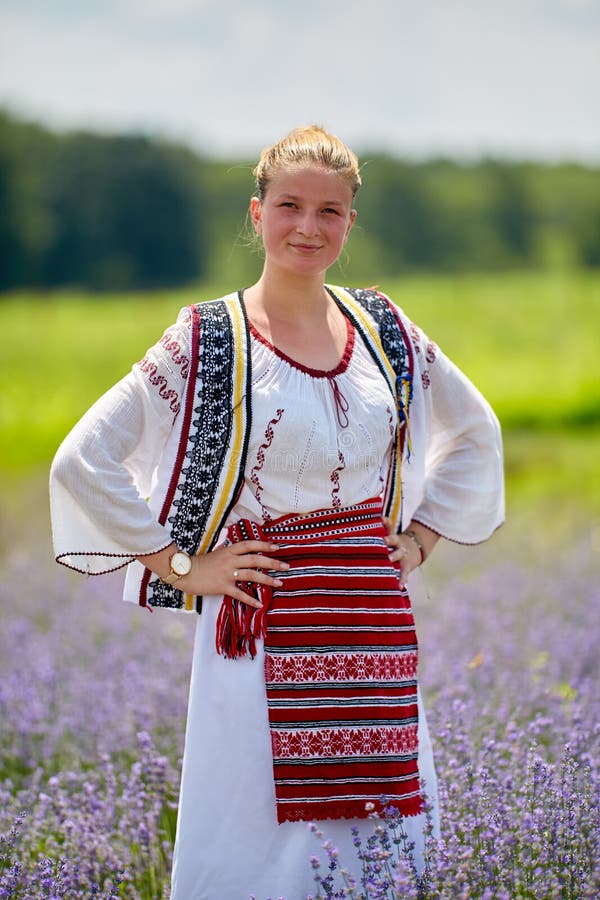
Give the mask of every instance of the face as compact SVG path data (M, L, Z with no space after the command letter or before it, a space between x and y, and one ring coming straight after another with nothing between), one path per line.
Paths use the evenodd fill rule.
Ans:
M263 200L252 198L250 210L255 231L262 236L267 264L298 274L315 275L323 273L339 256L356 216L356 211L352 209L352 191L347 181L336 173L313 165L308 165L278 172L269 183Z

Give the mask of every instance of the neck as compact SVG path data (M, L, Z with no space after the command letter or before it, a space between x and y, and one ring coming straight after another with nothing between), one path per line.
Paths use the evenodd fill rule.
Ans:
M283 273L265 264L262 274L258 281L245 292L246 305L254 312L264 312L268 317L291 322L295 321L324 318L331 302L324 288L324 275L310 276L292 275L288 272Z

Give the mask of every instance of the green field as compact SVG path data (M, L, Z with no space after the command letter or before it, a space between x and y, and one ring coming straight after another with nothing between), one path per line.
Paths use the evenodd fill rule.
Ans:
M504 426L510 502L533 501L555 508L568 500L584 503L596 516L600 511L600 273L560 272L412 277L379 285L445 350L492 402ZM202 285L195 289L150 294L92 295L74 292L9 294L0 298L0 322L5 339L4 361L0 375L0 477L4 483L46 468L63 435L97 396L117 380L174 319L181 305L220 295L226 289L218 285Z
M490 541L473 548L443 541L414 584L424 691L442 795L444 843L433 857L435 880L418 896L488 898L493 883L498 897L597 897L598 777L590 761L598 758L598 662L597 589L600 558L600 274L422 277L380 284L466 372L491 401L503 422L508 492L508 521ZM219 285L204 285L196 290L149 295L19 294L0 298L0 321L5 337L4 365L0 371L0 559L4 600L0 647L0 768L4 773L0 881L14 898L39 896L41 872L52 896L73 896L62 880L78 884L77 895L130 898L156 898L168 895L193 627L168 616L146 616L120 600L120 578L84 579L53 564L46 475L53 452L71 425L160 335L182 305L222 294ZM357 858L340 861L359 876Z

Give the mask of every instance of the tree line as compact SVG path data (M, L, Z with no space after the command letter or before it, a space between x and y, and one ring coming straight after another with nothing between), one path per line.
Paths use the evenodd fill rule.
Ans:
M213 160L180 145L136 134L107 135L88 132L55 132L0 111L0 288L78 286L94 290L147 289L176 286L207 278L242 285L253 279L260 269L260 253L251 252L245 214L253 189L252 162ZM445 159L412 162L377 153L362 154L363 186L357 197L358 220L334 277L348 283L355 279L371 281L417 271L498 270L517 267L600 266L600 169L574 163L548 164L487 159L467 164Z

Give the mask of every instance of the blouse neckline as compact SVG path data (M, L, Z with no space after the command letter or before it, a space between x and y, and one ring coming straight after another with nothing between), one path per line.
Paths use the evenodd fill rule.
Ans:
M341 359L335 367L329 370L323 370L309 367L289 356L269 341L256 327L251 321L247 319L250 333L253 337L265 346L273 353L294 368L314 378L333 378L345 372L349 365L355 344L355 327L348 317L344 316L346 325L347 339ZM240 292L240 298L243 302L242 292Z

